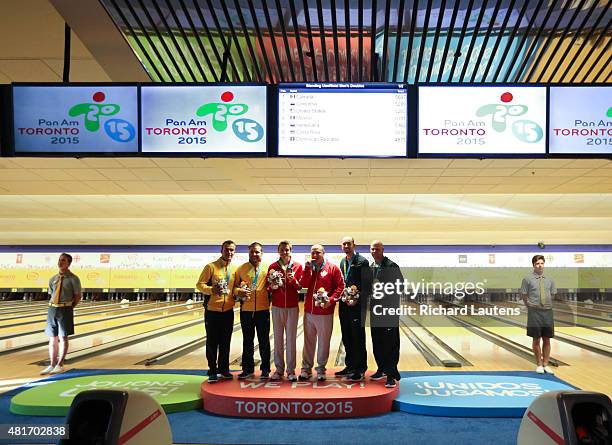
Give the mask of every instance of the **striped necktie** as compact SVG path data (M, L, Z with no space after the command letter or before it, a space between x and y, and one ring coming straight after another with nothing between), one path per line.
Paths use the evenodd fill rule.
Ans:
M539 278L540 298L540 302L541 306L544 306L546 299L546 295L544 283L544 276L542 276Z
M51 304L59 304L64 276L60 274L58 282L54 291L54 293L52 299Z

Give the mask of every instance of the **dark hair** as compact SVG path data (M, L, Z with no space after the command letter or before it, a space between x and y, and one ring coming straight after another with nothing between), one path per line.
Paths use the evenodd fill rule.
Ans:
M236 243L234 241L230 240L227 240L223 242L221 246L221 251L227 246L231 244L234 244L232 245L236 246Z
M544 261L545 263L545 257L542 255L534 255L532 259L532 265L535 265L536 262L540 260Z
M292 251L292 246L291 242L287 240L282 240L278 245L278 246L277 250L281 248L281 246L285 245L289 247Z
M258 242L254 242L252 243L248 246L249 250L254 247L259 246L262 252L263 252L264 249L263 248L262 244L261 244Z
M71 264L73 259L71 255L67 253L64 253L60 254L60 257L64 257L68 259L69 264Z

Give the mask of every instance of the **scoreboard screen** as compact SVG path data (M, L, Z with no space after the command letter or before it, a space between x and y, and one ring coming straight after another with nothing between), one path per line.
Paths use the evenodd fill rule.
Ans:
M406 156L407 140L407 120L408 108L406 86L399 84L318 84L280 84L278 91L278 154L282 156L394 157Z

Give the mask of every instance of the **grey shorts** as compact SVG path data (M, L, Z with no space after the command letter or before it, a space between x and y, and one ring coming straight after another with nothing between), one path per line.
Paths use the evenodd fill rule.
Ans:
M49 337L58 337L56 336L65 337L74 334L74 322L73 307L49 307L47 317L47 325L45 329L45 334Z
M554 338L554 323L553 310L551 309L528 308L527 331L528 336L536 338L541 337Z

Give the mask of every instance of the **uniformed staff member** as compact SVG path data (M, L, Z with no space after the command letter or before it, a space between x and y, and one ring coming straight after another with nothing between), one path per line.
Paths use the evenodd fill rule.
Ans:
M49 351L50 365L40 372L41 375L60 373L64 371L63 366L69 345L68 336L74 334L74 307L81 301L82 293L80 279L69 270L72 260L72 256L63 252L59 257L58 262L59 273L53 276L49 281L49 292L50 298L45 332L49 339Z
M554 281L549 277L544 274L545 257L541 255L536 255L532 258L533 272L522 279L521 294L528 311L527 330L527 335L532 337L532 349L534 353L537 365L536 372L542 374L544 373L553 374L553 370L548 366L551 348L550 339L554 337L554 322L552 306L552 301L556 295L557 291Z

